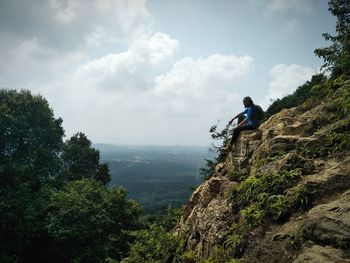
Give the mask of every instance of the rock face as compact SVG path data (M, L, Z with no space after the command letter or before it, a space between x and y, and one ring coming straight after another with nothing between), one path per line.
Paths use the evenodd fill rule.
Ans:
M335 193L324 200L322 204L316 205L308 211L297 216L291 217L289 221L281 225L272 226L264 236L254 241L247 250L246 262L292 262L296 263L307 262L322 262L326 263L335 262L350 262L350 253L349 249L350 239L350 189L342 194Z
M226 229L232 224L234 215L232 204L224 195L226 189L234 184L224 177L218 176L219 177L214 177L202 184L193 194L185 207L184 212L179 225L176 231L179 234L186 237L186 241L187 249L196 250L200 258L208 257L213 247L220 242Z
M329 137L339 131L343 124L342 120L337 120L334 110L326 103L321 103L315 106L307 108L306 106L283 110L278 114L273 116L256 131L245 131L241 133L232 153L229 153L225 162L218 165L212 178L202 184L192 195L185 207L183 215L174 232L185 240L185 249L195 251L199 261L210 256L215 252L215 248L223 243L227 231L237 219L239 212L234 200L226 198L226 191L240 182L229 181L229 175L238 171L242 168L246 168L250 175L259 176L268 172L278 173L282 171L299 170L302 178L292 187L285 190L285 197L291 197L299 194L300 189L304 189L309 194L301 200L304 204L303 208L299 208L297 201L285 220L279 223L272 223L265 227L252 230L253 238L249 239L240 258L245 262L350 262L350 148L346 147L334 155L334 144ZM346 140L350 141L349 136Z

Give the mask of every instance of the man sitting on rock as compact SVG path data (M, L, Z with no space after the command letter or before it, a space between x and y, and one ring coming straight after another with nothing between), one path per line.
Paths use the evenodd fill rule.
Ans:
M240 113L232 119L230 120L229 124L232 124L233 121L238 118L238 125L234 128L232 137L230 141L230 142L226 148L228 152L232 151L232 146L236 141L241 131L246 130L253 130L257 129L259 122L258 114L256 109L258 106L261 110L260 106L254 104L251 98L247 96L248 97L244 97L243 102L245 109L244 111Z

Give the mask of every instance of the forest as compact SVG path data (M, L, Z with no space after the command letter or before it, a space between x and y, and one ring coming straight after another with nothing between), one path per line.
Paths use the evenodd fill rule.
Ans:
M100 151L101 160L107 163L110 170L111 178L109 185L111 187L117 187L121 186L127 190L129 198L134 199L143 207L143 214L150 214L154 215L163 213L169 206L176 208L180 208L190 196L194 188L202 182L202 177L199 170L205 165L205 159L210 159L211 157L207 147L173 146L118 146L97 144L93 146Z
M53 112L44 98L39 95L33 95L28 91L0 90L0 234L0 262L103 262L107 259L119 260L128 250L128 242L131 237L126 231L136 229L140 207L137 203L126 198L126 191L121 188L110 188L106 186L110 180L109 166L100 163L99 151L93 148L89 139L82 133L77 133L63 143L63 136L62 119L54 117Z

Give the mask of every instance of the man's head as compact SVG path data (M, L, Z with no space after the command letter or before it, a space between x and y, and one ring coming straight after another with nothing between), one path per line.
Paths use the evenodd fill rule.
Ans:
M252 100L249 96L243 98L243 103L245 107L248 107L253 105L254 104Z

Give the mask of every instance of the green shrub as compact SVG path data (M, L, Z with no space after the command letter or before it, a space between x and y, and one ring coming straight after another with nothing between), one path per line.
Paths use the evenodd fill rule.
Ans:
M261 177L254 176L250 176L239 185L231 189L229 196L237 201L242 205L250 203L256 201L260 193L278 194L282 194L285 189L293 185L297 181L299 180L301 174L299 169L287 171L282 171L279 173L275 173L269 172L260 176Z
M242 181L247 178L248 174L249 174L247 169L246 168L242 168L237 171L229 174L226 176L228 177L230 181L238 181L238 182Z
M276 100L270 105L266 111L265 118L266 119L267 119L271 116L279 112L283 109L286 109L294 107L300 105L313 95L314 95L316 90L315 86L318 86L326 80L326 79L325 75L321 74L317 74L313 76L312 77L310 81L306 81L303 85L299 86L294 93L286 96L281 99Z
M84 179L79 181L70 182L61 190L51 192L48 208L47 223L46 228L50 237L56 246L53 253L56 258L57 262L103 262L108 257L120 260L121 255L125 254L129 249L128 244L130 237L127 231L134 229L139 211L138 205L134 202L126 199L126 192L123 188L117 189L109 189L96 181Z
M188 250L184 252L181 256L180 262L187 263L193 263L197 262L197 256L195 251L191 250Z
M123 263L162 263L179 262L182 254L182 243L180 238L174 236L168 232L162 227L158 225L151 225L149 229L141 230L133 232L133 234L136 239L135 243L132 245L129 256L121 261Z
M251 205L240 211L240 214L243 220L243 222L251 228L256 227L261 224L264 217L265 217L265 213L257 203L255 203Z

